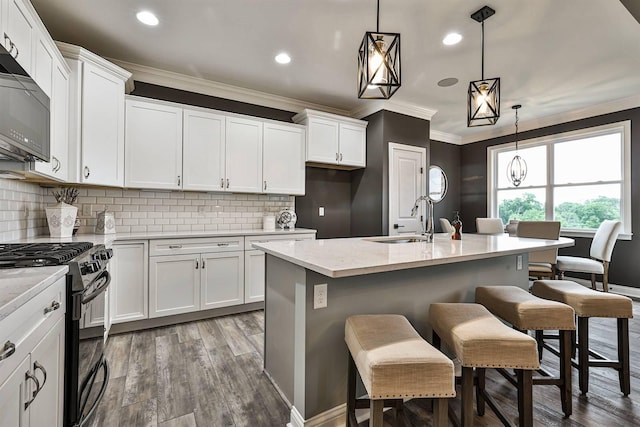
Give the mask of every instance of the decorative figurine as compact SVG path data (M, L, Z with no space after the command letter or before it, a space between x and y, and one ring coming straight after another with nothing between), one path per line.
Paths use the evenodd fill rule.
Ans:
M455 211L455 218L452 222L452 225L454 229L454 231L452 234L452 240L460 240L462 239L461 234L462 224L463 226L462 221L460 217L459 211Z

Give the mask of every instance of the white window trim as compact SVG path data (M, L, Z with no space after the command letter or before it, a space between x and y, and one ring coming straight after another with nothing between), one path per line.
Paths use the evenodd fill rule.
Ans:
M613 129L622 131L623 142L622 146L623 178L622 182L621 219L623 228L617 239L622 240L631 240L632 234L631 189L631 121L627 120L599 126L587 128L525 140L517 142L521 149L542 145L549 146L548 143L556 143L576 139L576 137L588 137L603 133L610 133ZM487 217L498 217L498 208L494 190L497 186L497 178L494 168L499 153L506 151L512 151L515 147L515 142L487 147ZM589 230L561 229L561 235L571 237L593 237L595 231ZM547 155L547 174L552 173L552 157ZM525 183L518 188L528 188ZM541 186L531 186L531 188L538 188ZM548 184L544 187L549 188Z

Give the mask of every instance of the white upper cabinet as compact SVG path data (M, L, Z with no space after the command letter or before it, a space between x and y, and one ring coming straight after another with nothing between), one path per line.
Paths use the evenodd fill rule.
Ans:
M182 109L159 103L126 99L126 125L125 186L134 188L177 189L182 189Z
M225 165L226 175L225 190L233 192L247 192L258 193L262 192L262 129L263 123L259 120L255 120L232 117L226 117L226 161Z
M32 64L36 33L35 30L35 20L25 3L21 0L5 0L1 3L3 8L2 15L2 42L5 48L30 75L33 75Z
M58 46L71 68L70 89L70 112L69 181L88 184L123 187L124 177L125 82L131 77L130 73L115 65L80 47L58 42Z
M305 129L297 126L276 124L268 122L263 125L263 193L303 195L305 191Z
M35 59L34 68L32 75L34 79L47 96L52 97L52 85L54 61L54 54L53 49L56 47L50 43L45 37L37 37L35 51Z
M294 122L306 125L307 131L306 161L314 165L350 169L362 168L366 166L366 130L367 122L313 110L307 109L293 117Z
M198 110L184 109L183 114L183 189L197 191L223 191L225 187L225 116Z

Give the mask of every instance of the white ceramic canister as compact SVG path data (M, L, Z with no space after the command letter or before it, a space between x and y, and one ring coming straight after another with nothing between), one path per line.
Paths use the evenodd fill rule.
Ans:
M71 237L73 232L74 225L77 214L77 207L61 202L52 207L47 207L46 210L47 221L51 237Z
M105 206L105 210L97 214L97 220L95 230L95 234L112 234L116 232L115 227L115 219L113 213L107 211Z
M275 223L276 223L275 219L275 215L271 214L269 215L264 215L263 218L263 230L266 231L275 231Z

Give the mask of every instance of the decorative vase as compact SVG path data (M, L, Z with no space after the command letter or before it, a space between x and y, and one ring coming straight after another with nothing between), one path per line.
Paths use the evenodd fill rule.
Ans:
M46 208L46 213L48 225L51 237L71 237L72 235L77 213L77 207L61 202L54 206Z
M116 233L115 226L115 220L113 212L108 212L105 206L105 210L97 214L97 218L95 230L95 234L111 234Z
M453 220L452 225L454 229L454 231L452 234L452 240L460 240L462 239L461 234L462 225L463 225L462 221L460 217L459 212L456 211L456 218Z

